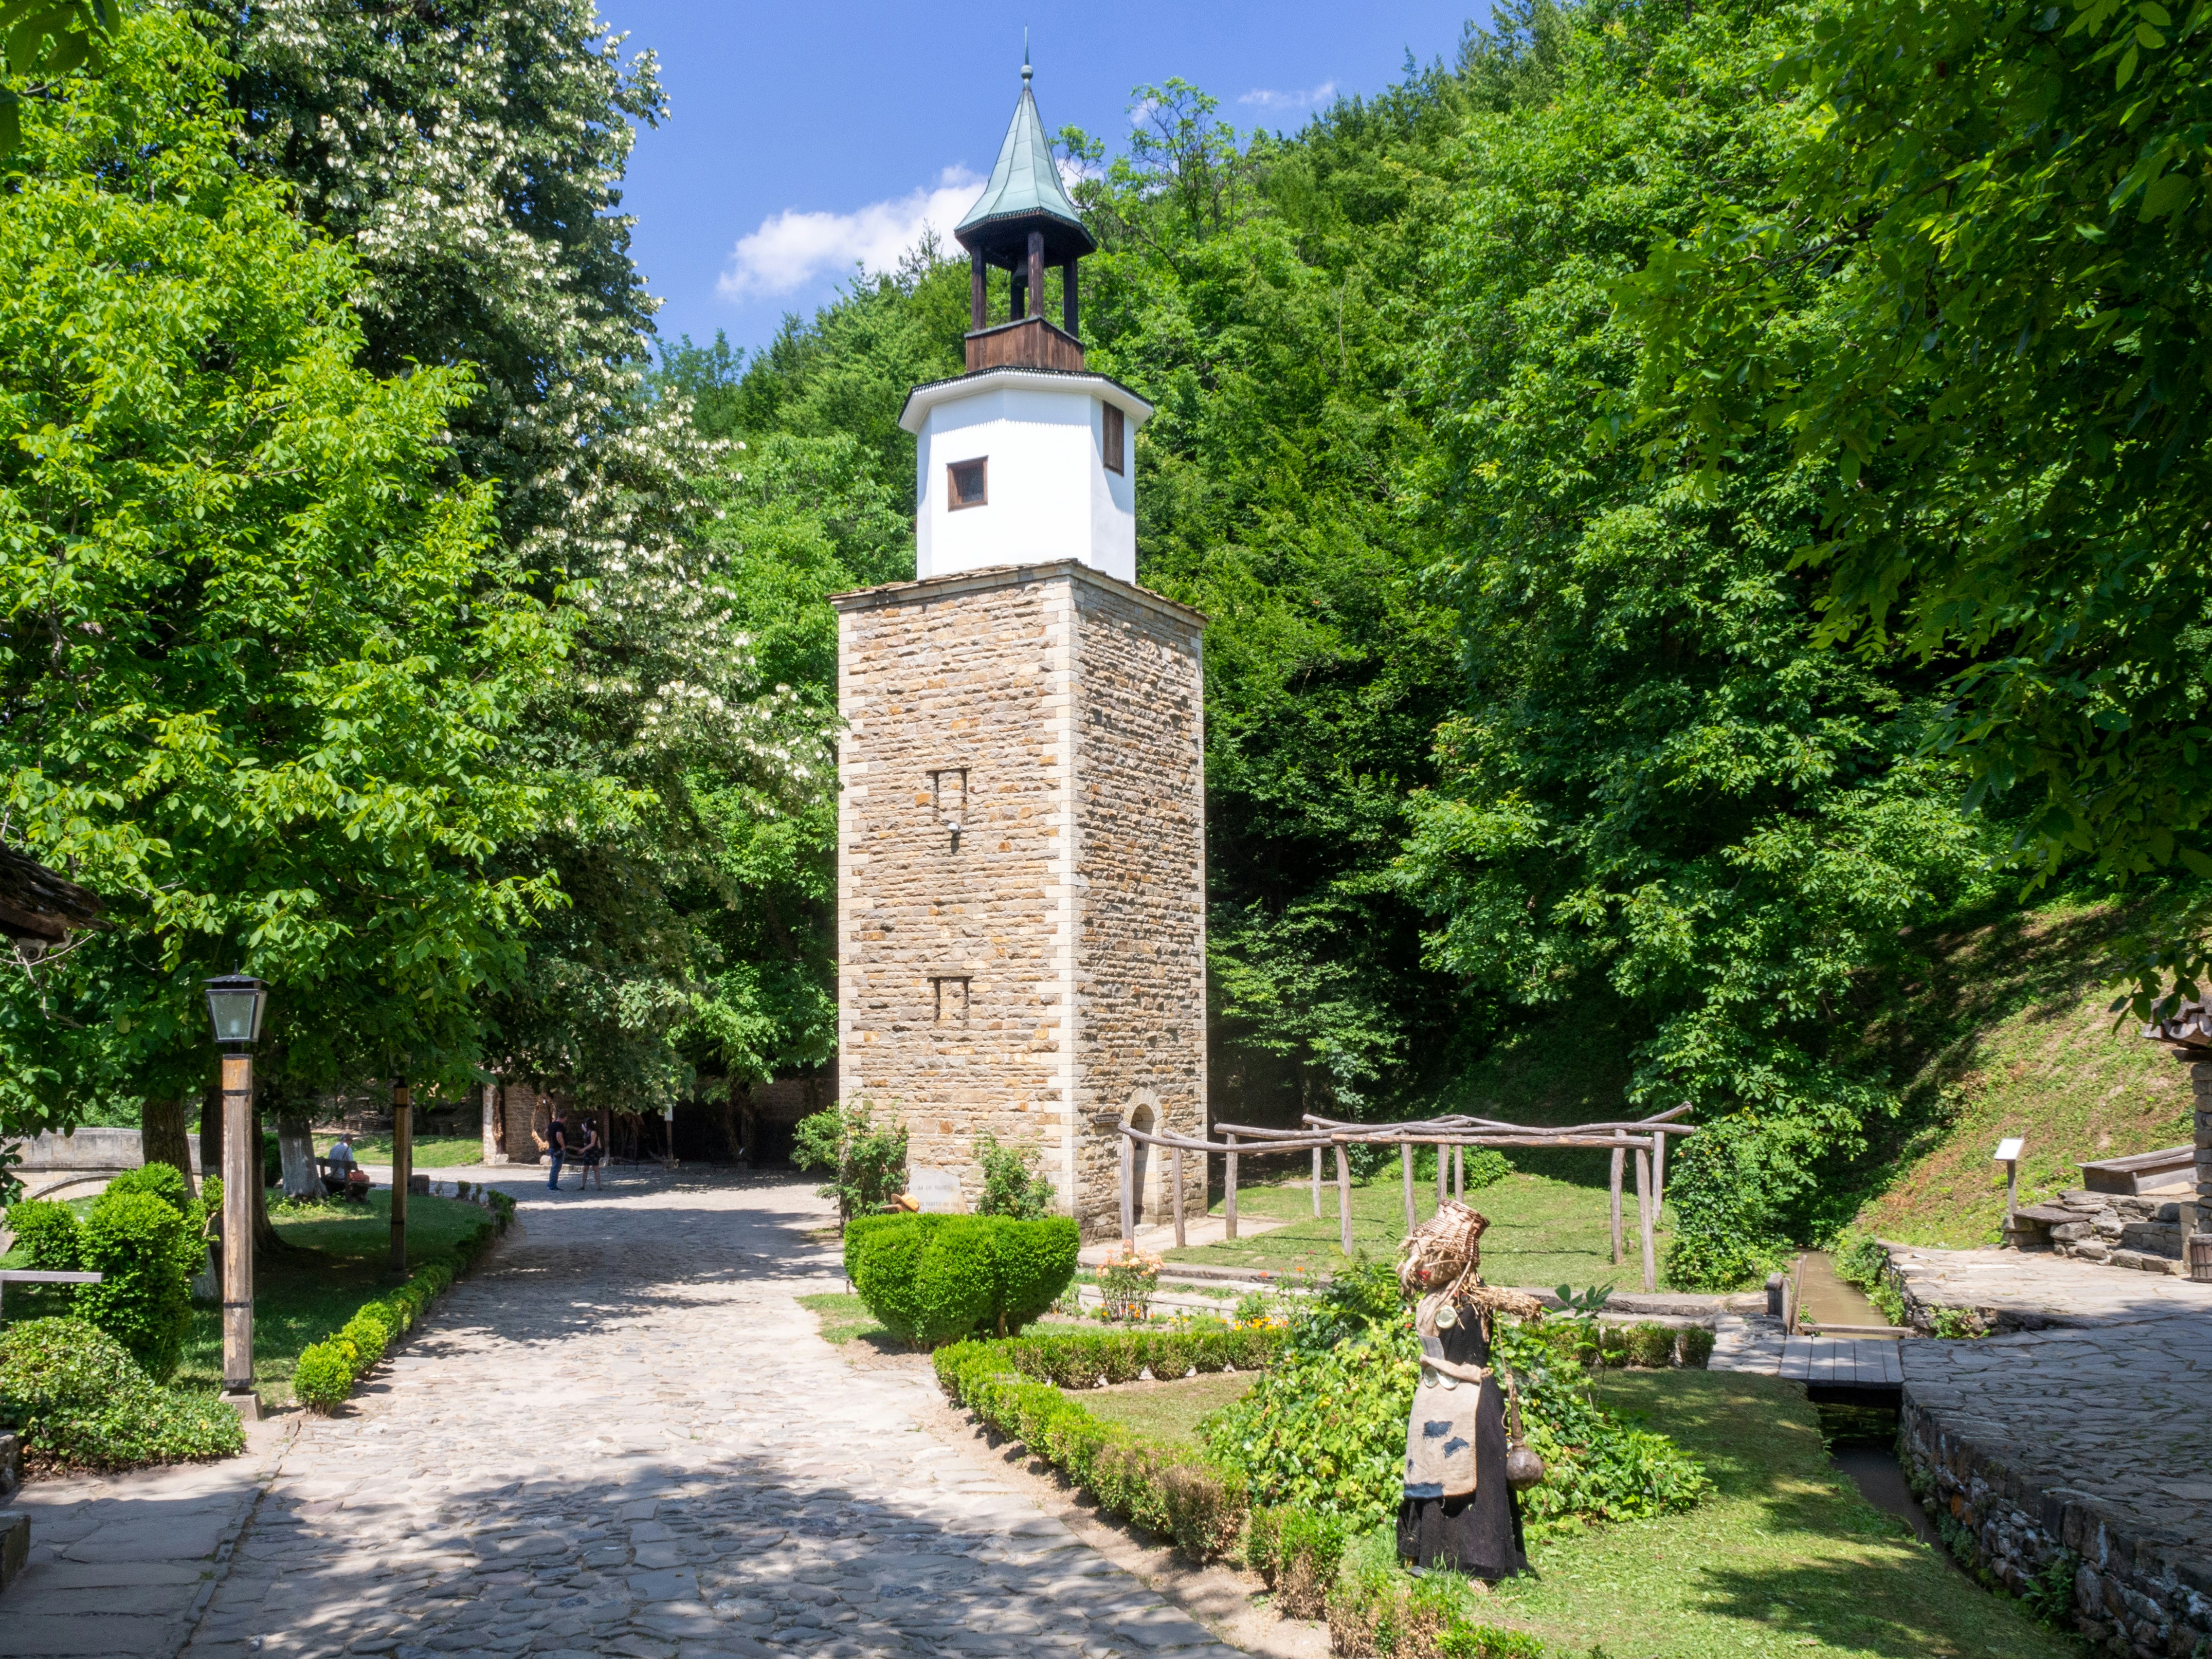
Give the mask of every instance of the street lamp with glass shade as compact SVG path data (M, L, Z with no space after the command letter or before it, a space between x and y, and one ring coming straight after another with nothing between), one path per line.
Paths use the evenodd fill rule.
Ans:
M260 1406L252 1384L253 1263L252 1259L252 1184L260 1178L260 1160L252 1115L252 1049L259 1036L268 991L263 981L240 973L207 981L206 994L216 1044L222 1052L223 1215L222 1285L223 1399L248 1420L258 1420Z

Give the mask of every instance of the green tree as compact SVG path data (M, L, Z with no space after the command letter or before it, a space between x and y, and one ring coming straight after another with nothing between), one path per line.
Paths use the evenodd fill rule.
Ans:
M0 209L0 758L8 834L106 896L112 927L10 976L0 992L0 1131L65 1123L102 1093L191 1095L211 1068L198 980L243 964L273 981L270 1066L313 1080L407 1052L419 1074L466 1075L477 1045L480 994L516 972L527 920L558 902L557 885L542 866L496 867L554 817L605 822L623 808L616 792L526 763L507 739L538 688L559 674L577 611L539 599L496 537L487 486L445 483L447 417L471 392L465 371L434 366L383 380L359 367L358 268L343 248L301 226L283 191L239 167L219 60L175 14L149 8L118 29L108 75L25 111L21 173Z
M1635 382L1640 344L1609 297L1665 227L1688 223L1711 203L1764 192L1795 136L1793 111L1741 98L1742 78L1790 39L1794 20L1741 9L1680 14L1626 5L1579 15L1552 45L1556 73L1545 100L1474 114L1455 156L1455 211L1426 252L1437 303L1425 340L1420 392L1438 434L1434 490L1448 550L1435 574L1455 602L1469 680L1467 705L1439 732L1440 785L1416 799L1401 882L1435 919L1431 959L1512 1010L1569 1012L1576 1041L1615 1042L1632 1054L1632 1097L1653 1109L1692 1102L1704 1127L1669 1173L1679 1224L1669 1268L1679 1283L1726 1286L1751 1274L1788 1239L1820 1237L1856 1207L1860 1182L1847 1177L1897 1103L1887 1074L1837 1041L1868 975L1910 963L1908 930L1966 892L1984 848L1955 807L1959 779L1921 749L1937 717L1931 689L1881 657L1824 650L1808 580L1793 567L1818 532L1820 509L1779 441L1745 441L1718 484L1701 492L1678 474L1642 477L1634 455L1584 447L1592 401Z
M1930 743L1972 768L1977 799L2016 799L2027 853L2046 876L2083 854L2123 878L2174 864L2212 875L2212 692L2203 672L2212 623L2205 522L2196 504L2212 483L2212 380L2201 251L2212 219L2203 164L2212 151L2212 12L2100 0L2042 9L1841 0L1801 21L1778 46L1768 100L1794 112L1790 142L1765 189L1715 202L1662 238L1623 302L1653 345L1633 404L1652 467L1694 466L1708 491L1767 433L1786 439L1821 504L1821 529L1798 556L1826 575L1824 633L1835 644L1898 645L1946 676L1947 714ZM2201 976L2203 946L2178 939L2167 957ZM2156 961L2145 964L2142 1000L2160 985Z

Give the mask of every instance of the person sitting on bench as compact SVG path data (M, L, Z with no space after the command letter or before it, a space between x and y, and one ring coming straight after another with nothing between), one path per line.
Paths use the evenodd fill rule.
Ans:
M343 1194L349 1197L365 1197L369 1184L366 1172L358 1168L348 1139L342 1133L332 1144L325 1160L328 1170L323 1180L326 1192L334 1194Z

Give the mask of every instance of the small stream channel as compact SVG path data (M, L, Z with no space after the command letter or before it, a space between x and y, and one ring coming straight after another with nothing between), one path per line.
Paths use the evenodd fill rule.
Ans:
M1899 1402L1896 1389L1824 1388L1814 1384L1807 1391L1816 1409L1832 1461L1871 1505L1905 1519L1923 1542L1941 1548L1935 1524L1912 1495L1896 1455ZM1827 1253L1807 1252L1797 1266L1799 1326L1881 1327L1889 1321L1861 1290L1841 1279ZM1893 1340L1886 1338L1860 1338L1864 1340Z

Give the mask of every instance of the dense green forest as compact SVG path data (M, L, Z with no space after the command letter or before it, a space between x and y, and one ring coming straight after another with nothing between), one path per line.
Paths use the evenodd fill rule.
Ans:
M1127 141L1060 135L1100 252L1085 264L1089 360L1158 405L1137 449L1139 580L1206 611L1214 1109L1398 1117L1485 1098L1504 1057L1555 1047L1646 1109L1691 1102L1702 1126L1673 1180L1675 1283L1725 1285L1844 1223L1945 1102L1908 1087L1944 1022L1927 992L1957 932L2043 904L2143 893L2120 954L2138 1001L2197 983L2212 780L2206 661L2204 274L2212 15L2100 1L2021 14L1982 3L1523 2L1468 27L1458 55L1285 133L1238 131L1182 81L1135 88ZM660 110L651 58L619 59L585 1L446 5L443 26L355 0L236 13L143 7L92 70L33 86L0 214L0 392L17 441L0 460L2 835L109 896L115 927L15 975L0 997L0 1128L69 1121L120 1097L173 1118L205 1079L193 985L241 962L286 985L267 1066L279 1112L343 1079L405 1069L450 1090L490 1068L637 1112L819 1066L833 1051L835 630L826 594L912 574L911 444L896 424L908 386L959 371L969 273L932 238L756 353L655 337L617 204L630 131Z

